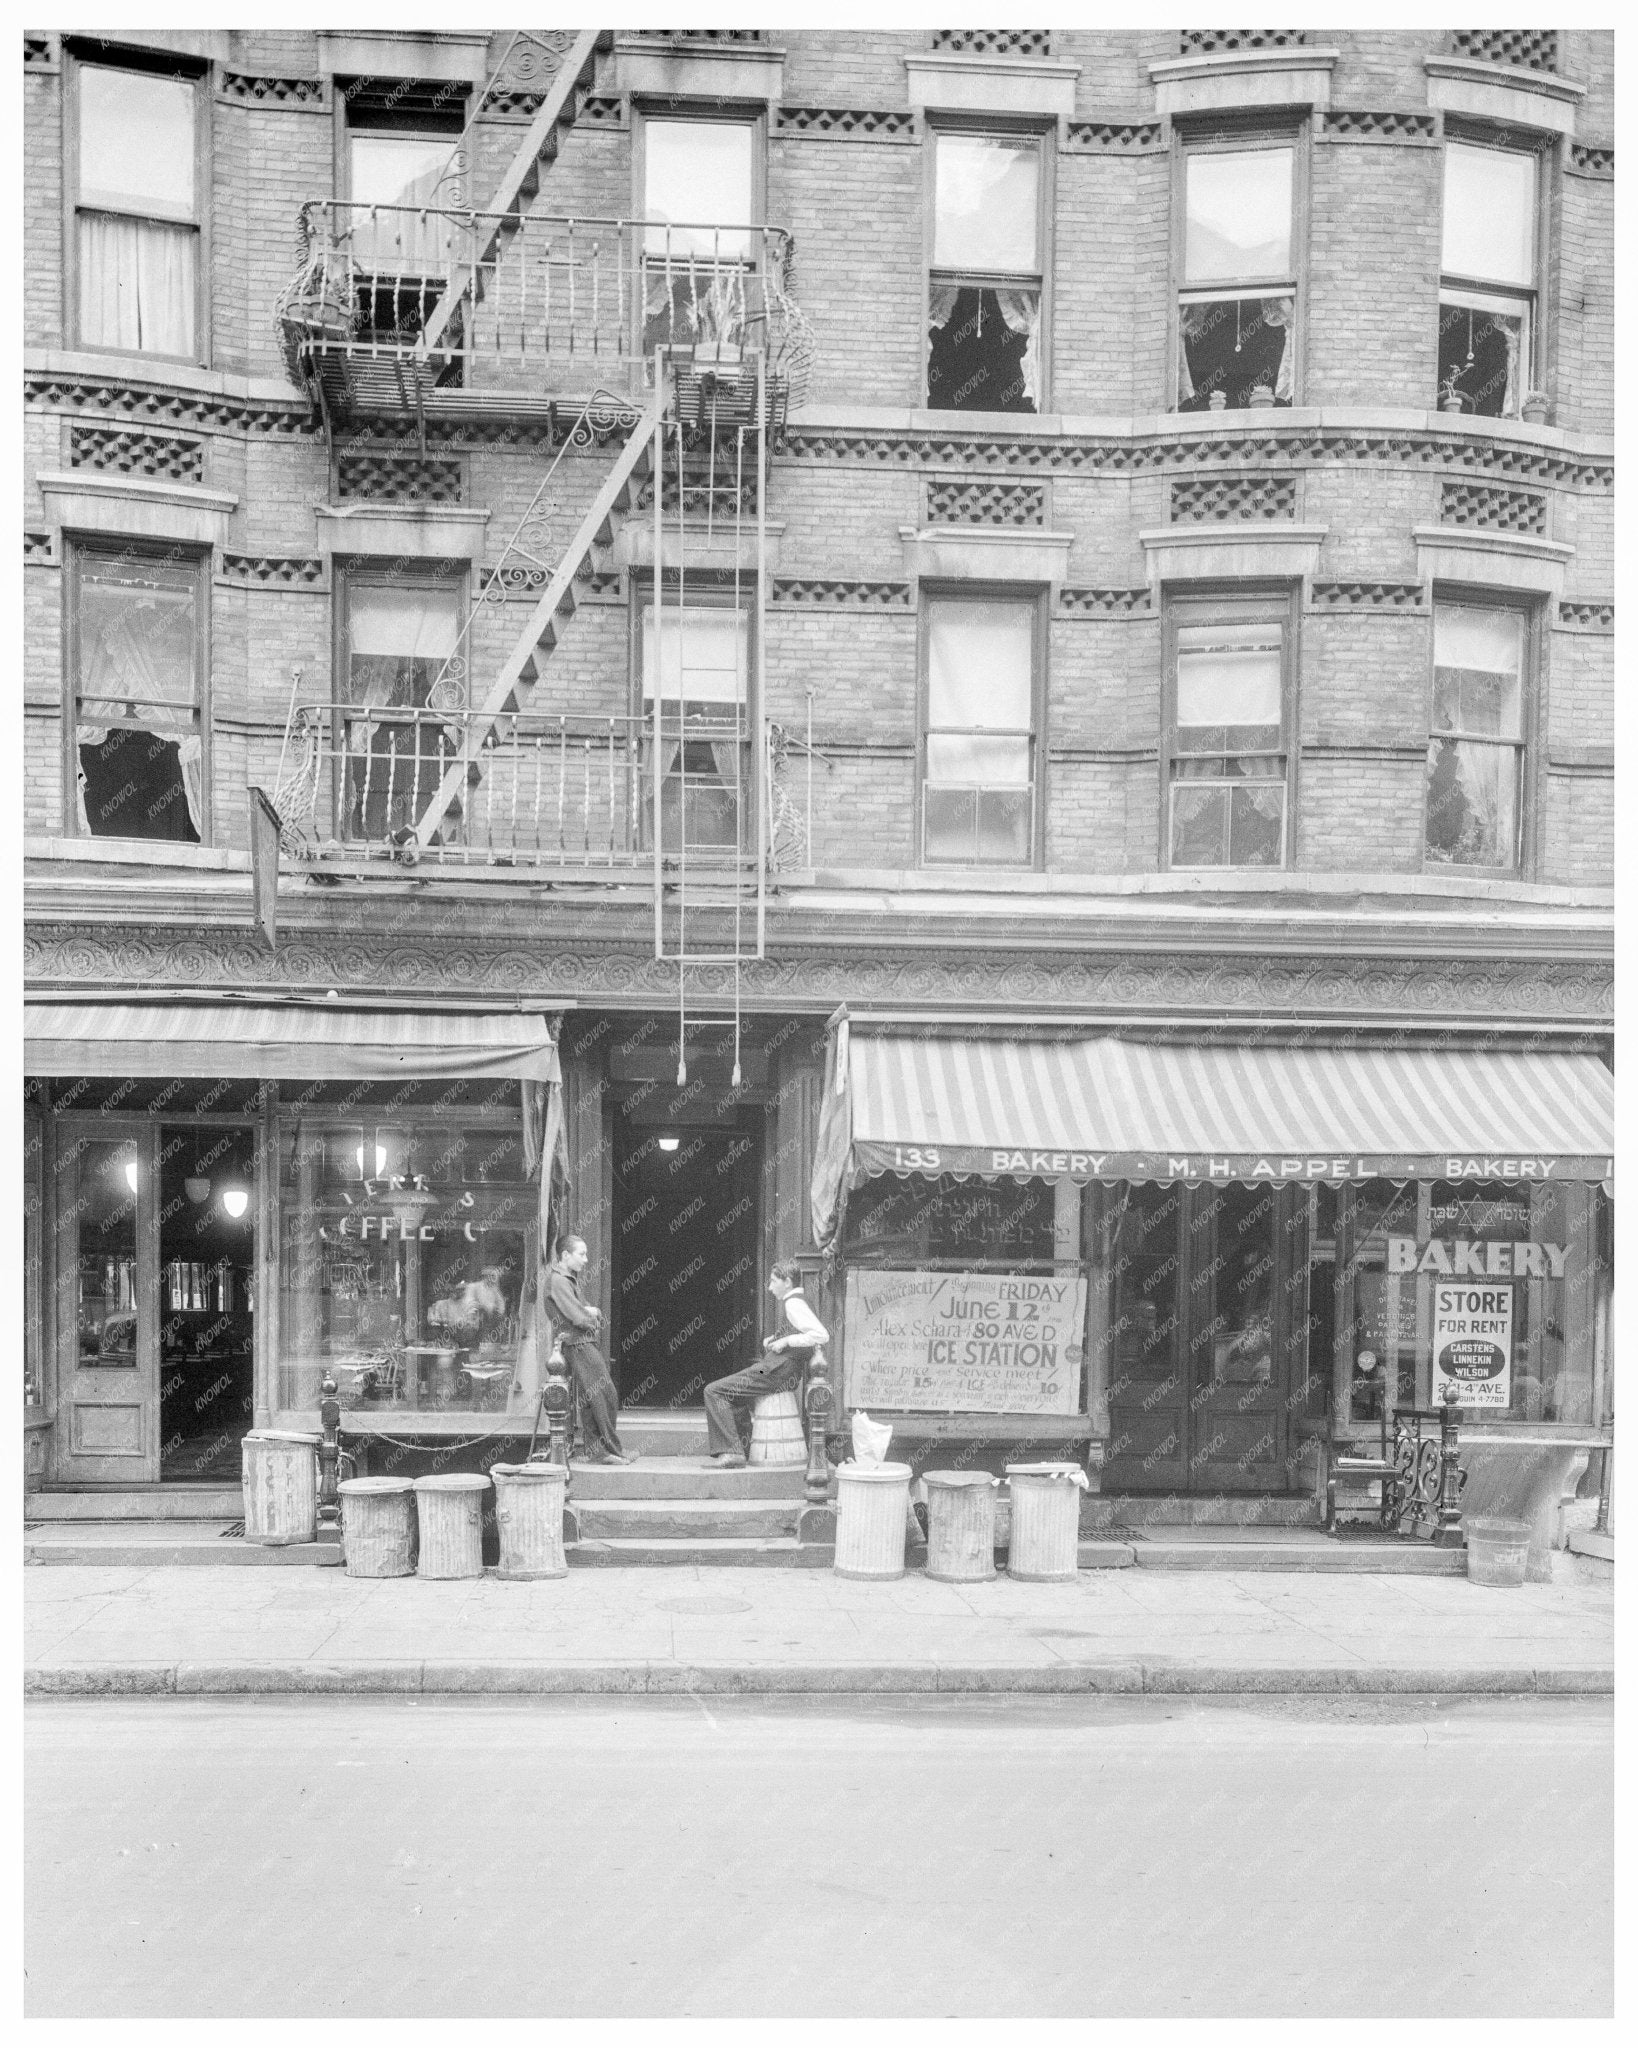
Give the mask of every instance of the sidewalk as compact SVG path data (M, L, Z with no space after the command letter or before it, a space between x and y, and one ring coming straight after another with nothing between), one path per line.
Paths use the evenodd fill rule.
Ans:
M1074 1584L938 1584L917 1573L885 1584L845 1581L828 1572L702 1567L583 1572L544 1582L355 1580L336 1570L68 1566L25 1572L25 1692L36 1695L340 1692L727 1693L833 1691L1610 1693L1613 1689L1613 1577L1491 1590L1454 1577L1330 1577L1289 1572L1082 1572Z

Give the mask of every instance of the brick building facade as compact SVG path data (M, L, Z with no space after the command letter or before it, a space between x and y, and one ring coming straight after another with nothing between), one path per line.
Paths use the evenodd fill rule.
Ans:
M810 1197L831 1015L846 1005L856 1058L874 1038L1428 1049L1442 1057L1608 1062L1613 884L1613 37L1590 31L1154 31L223 33L25 37L25 809L28 978L69 1042L118 997L208 1022L210 1002L356 1014L553 1017L567 1190L560 1211L586 1237L627 1406L681 1409L754 1342L762 1264L797 1256L834 1327L832 1435L860 1389L848 1378L847 1277L874 1201L904 1265L1079 1271L1089 1288L1084 1369L1068 1400L894 1400L907 1444L1072 1445L1109 1484L1301 1493L1308 1441L1378 1423L1382 1306L1351 1245L1432 1237L1448 1197L1468 1234L1577 1245L1568 1307L1520 1298L1511 1419L1597 1426L1609 1412L1606 1165L1528 1190L1502 1155L1601 1148L1474 1127L1474 1175L1259 1176L1279 1211L1278 1427L1241 1459L1194 1457L1190 1365L1177 1364L1171 1449L1124 1412L1117 1245L1135 1181L852 1177L854 1222L821 1242ZM193 1054L125 1069L56 1046L30 1093L30 1406L37 1473L64 1488L219 1477L245 1424L311 1426L328 1366L351 1360L344 1428L500 1445L481 1374L440 1390L358 1365L430 1335L409 1268L321 1279L292 1211L329 1212L301 1132L358 1131L356 1169L453 1121L510 1128L475 1067L227 1070ZM157 1394L99 1380L65 1160L129 1145L134 1209L107 1222L94 1322L130 1315ZM240 1254L207 1233L186 1277L159 1178L222 1132L252 1199ZM464 1355L527 1345L541 1235L522 1191L498 1212L509 1314ZM212 1407L160 1328L185 1313L239 1318ZM252 899L253 789L275 801L285 842L271 944ZM1158 1175L1181 1259L1209 1266L1212 1188ZM1427 1305L1405 1299L1399 1406L1429 1403ZM668 1292L636 1274L661 1222L705 1277ZM503 1399L516 1431L535 1387L521 1372ZM446 1261L425 1289L477 1280Z

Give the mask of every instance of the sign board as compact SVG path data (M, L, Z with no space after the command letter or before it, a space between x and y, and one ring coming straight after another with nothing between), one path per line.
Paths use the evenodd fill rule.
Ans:
M1432 1369L1431 1400L1436 1407L1448 1402L1466 1408L1508 1408L1511 1404L1514 1290L1509 1282L1438 1281L1433 1288Z
M1080 1413L1086 1298L1085 1275L948 1273L851 1268L846 1278L846 1405L869 1410L1069 1416Z

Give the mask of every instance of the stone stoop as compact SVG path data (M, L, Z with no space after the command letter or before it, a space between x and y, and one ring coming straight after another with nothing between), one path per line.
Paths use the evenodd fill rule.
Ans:
M177 1482L130 1488L118 1487L37 1490L24 1495L24 1520L29 1523L72 1523L232 1521L243 1516L242 1486L236 1483L220 1484Z
M1083 1535L1117 1529L1141 1529L1152 1525L1179 1526L1205 1525L1218 1528L1249 1527L1302 1530L1319 1528L1322 1518L1320 1504L1311 1492L1287 1495L1137 1495L1104 1493L1083 1495L1080 1524Z

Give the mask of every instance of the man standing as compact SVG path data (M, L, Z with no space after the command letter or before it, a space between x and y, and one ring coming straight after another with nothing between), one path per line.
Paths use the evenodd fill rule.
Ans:
M753 1366L708 1385L703 1393L708 1425L708 1448L713 1461L725 1466L745 1466L746 1460L735 1410L737 1404L746 1404L765 1394L784 1391L799 1384L807 1361L817 1359L823 1363L823 1349L829 1334L807 1302L802 1290L800 1268L794 1260L785 1260L772 1267L768 1288L780 1309L781 1332L765 1343L762 1358Z
M547 1298L565 1360L579 1388L586 1431L590 1440L586 1453L590 1463L632 1462L624 1453L617 1432L618 1398L606 1361L593 1338L603 1322L601 1312L583 1301L580 1279L589 1259L585 1239L572 1235L565 1238L547 1276Z

